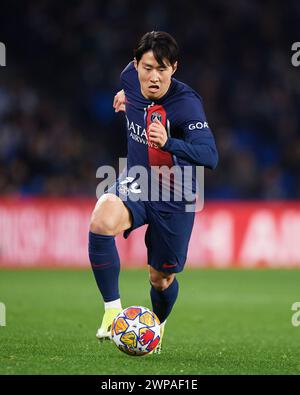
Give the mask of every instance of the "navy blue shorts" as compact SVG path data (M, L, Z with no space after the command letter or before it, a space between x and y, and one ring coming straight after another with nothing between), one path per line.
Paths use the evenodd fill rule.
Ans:
M132 227L124 232L124 237L127 238L132 231L148 223L148 225L145 236L145 243L147 248L148 264L157 270L169 273L177 273L183 270L186 260L189 242L194 222L195 212L170 212L160 211L151 207L151 202L143 201L133 201L128 199L122 201L130 211L132 216ZM108 190L108 192L112 192L117 194L121 198L119 191Z

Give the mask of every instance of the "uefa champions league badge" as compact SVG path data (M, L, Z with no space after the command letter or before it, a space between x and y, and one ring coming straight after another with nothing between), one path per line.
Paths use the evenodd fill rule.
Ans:
M156 117L161 123L162 121L162 115L158 112L153 112L150 117L150 119L151 123L155 121Z

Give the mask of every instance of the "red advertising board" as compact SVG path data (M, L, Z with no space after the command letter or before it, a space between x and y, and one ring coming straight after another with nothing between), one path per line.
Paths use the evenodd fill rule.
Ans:
M186 265L190 267L300 267L300 202L206 202L203 211L196 214L195 224L191 238L188 257ZM41 267L45 266L78 267L89 267L87 247L89 221L90 215L95 203L94 199L31 199L1 198L0 203L0 267ZM122 236L117 236L117 244L123 266L146 267L146 250L144 242L145 226L134 231L126 241Z

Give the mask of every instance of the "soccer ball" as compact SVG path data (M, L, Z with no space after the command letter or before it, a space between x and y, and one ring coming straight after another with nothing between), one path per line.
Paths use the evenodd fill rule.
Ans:
M160 340L160 324L159 320L155 314L147 308L140 306L132 306L125 309L117 315L112 324L111 333L111 337L116 346L123 352L132 356L143 356L154 350Z

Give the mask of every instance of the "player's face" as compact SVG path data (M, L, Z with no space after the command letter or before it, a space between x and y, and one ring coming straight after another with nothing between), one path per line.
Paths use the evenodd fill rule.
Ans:
M151 100L155 100L161 98L168 90L171 83L171 78L172 74L176 71L177 67L177 61L174 65L170 65L166 58L164 61L164 67L160 66L154 56L153 51L149 51L144 53L138 64L134 59L134 64L137 71L139 80L141 87L141 91L144 97Z

